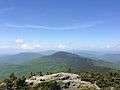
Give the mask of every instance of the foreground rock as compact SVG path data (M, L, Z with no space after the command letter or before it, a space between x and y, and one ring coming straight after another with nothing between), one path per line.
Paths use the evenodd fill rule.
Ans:
M0 83L0 90L7 90L5 89L6 87L6 83Z
M26 80L26 82L34 88L37 87L39 88L40 85L44 83L48 83L49 82L54 81L58 84L60 89L56 89L59 90L100 90L100 89L96 84L92 84L89 82L81 81L80 76L76 74L66 73L59 73L55 74L41 76L34 76L29 79ZM40 88L39 90L41 90Z

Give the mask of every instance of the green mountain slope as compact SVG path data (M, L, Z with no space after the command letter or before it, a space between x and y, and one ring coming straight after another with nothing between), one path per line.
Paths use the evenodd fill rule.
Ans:
M72 71L76 72L82 70L98 70L98 71L102 69L103 67L104 71L109 69L110 67L109 68L108 64L111 65L111 63L106 62L105 61L103 66L102 64L104 63L100 63L103 61L98 61L91 59L83 57L80 56L75 54L64 52L58 52L52 55L46 56L39 58L38 58L34 60L28 64L27 65L32 68L35 72L38 69L42 71L53 71L55 72L59 70L68 70L69 67L70 69L71 67ZM33 66L35 67L32 67Z
M14 64L12 65L6 64L2 66L0 66L0 78L3 78L9 75L9 73L15 72L19 75L23 74L27 74L31 72L38 72L42 71L43 73L50 72L58 72L65 71L65 72L69 70L70 68L72 72L88 71L93 70L102 72L106 72L110 70L111 70L111 66L109 66L113 64L111 63L100 61L98 61L91 59L79 56L79 55L74 54L66 52L58 52L56 53L55 53L51 55L40 57L32 60L23 64L18 64L20 65Z
M19 64L30 61L31 60L38 57L41 57L42 55L38 53L28 52L23 52L25 53L21 53L13 55L8 55L0 57L0 65L3 64Z

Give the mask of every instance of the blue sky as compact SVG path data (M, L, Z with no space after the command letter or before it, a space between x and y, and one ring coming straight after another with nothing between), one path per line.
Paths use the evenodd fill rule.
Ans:
M120 50L120 18L120 0L0 0L0 50L3 52L7 53L13 51L15 52L20 51L35 51L51 49L57 49L61 50L72 49L77 49L98 50Z

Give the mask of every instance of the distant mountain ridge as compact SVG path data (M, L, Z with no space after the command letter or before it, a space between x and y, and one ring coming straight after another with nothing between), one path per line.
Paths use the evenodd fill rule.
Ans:
M65 72L69 71L74 72L86 71L95 70L93 71L108 72L110 70L112 70L112 66L116 66L114 64L100 60L99 61L94 59L92 59L88 57L84 57L76 54L63 51L58 51L60 52L56 52L50 55L45 55L45 56L40 54L32 53L23 53L17 54L18 56L16 57L20 59L15 60L18 61L20 60L25 61L21 63L21 61L19 64L15 62L16 63L5 64L0 66L0 78L3 77L3 78L9 75L9 73L15 72L19 74L19 75L23 74L27 74L31 72L38 72L42 71L43 73L50 72L56 73L57 72Z
M49 56L59 58L72 57L81 57L78 55L73 53L62 51L60 51L55 53Z
M103 61L99 61L99 62L95 60L88 58L77 55L72 53L60 51L61 52L57 52L51 55L45 56L38 58L35 59L27 64L29 67L34 66L36 67L34 67L30 68L34 70L33 71L37 70L37 68L40 68L42 72L45 68L47 72L48 71L58 71L56 70L60 71L58 70L62 71L62 68L64 72L65 71L69 69L70 68L74 70L72 71L89 70L107 70L111 67L106 67L105 68L106 64L109 64L106 62L104 62L104 64L105 65L100 65L103 64L103 63L100 63ZM104 66L104 68L102 67L103 66ZM47 67L44 67L45 66Z
M104 60L107 61L116 63L120 62L120 54L103 54L105 55L101 55L99 58Z
M78 55L86 57L93 59L94 59L98 60L96 59L101 60L114 63L119 63L120 61L120 52L118 51L110 51L112 52L108 51L110 52L105 51L107 52L103 51L105 52L100 51L102 52L97 51L93 51L81 50L80 51L79 50L75 51L70 51Z
M38 57L41 57L42 55L38 53L28 52L22 52L24 53L14 54L16 55L11 55L1 56L0 59L0 64L18 64L30 61L31 60Z

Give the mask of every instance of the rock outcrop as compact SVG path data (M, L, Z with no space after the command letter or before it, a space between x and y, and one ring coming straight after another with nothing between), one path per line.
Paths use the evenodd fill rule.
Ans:
M6 83L1 83L0 86L0 90L6 90Z
M41 76L34 76L26 80L26 82L30 85L32 85L32 87L36 87L42 83L45 82L49 82L54 80L55 81L59 84L62 90L100 90L100 88L95 84L89 83L91 82L81 81L80 76L76 74L66 73L58 73L56 74L47 75Z

